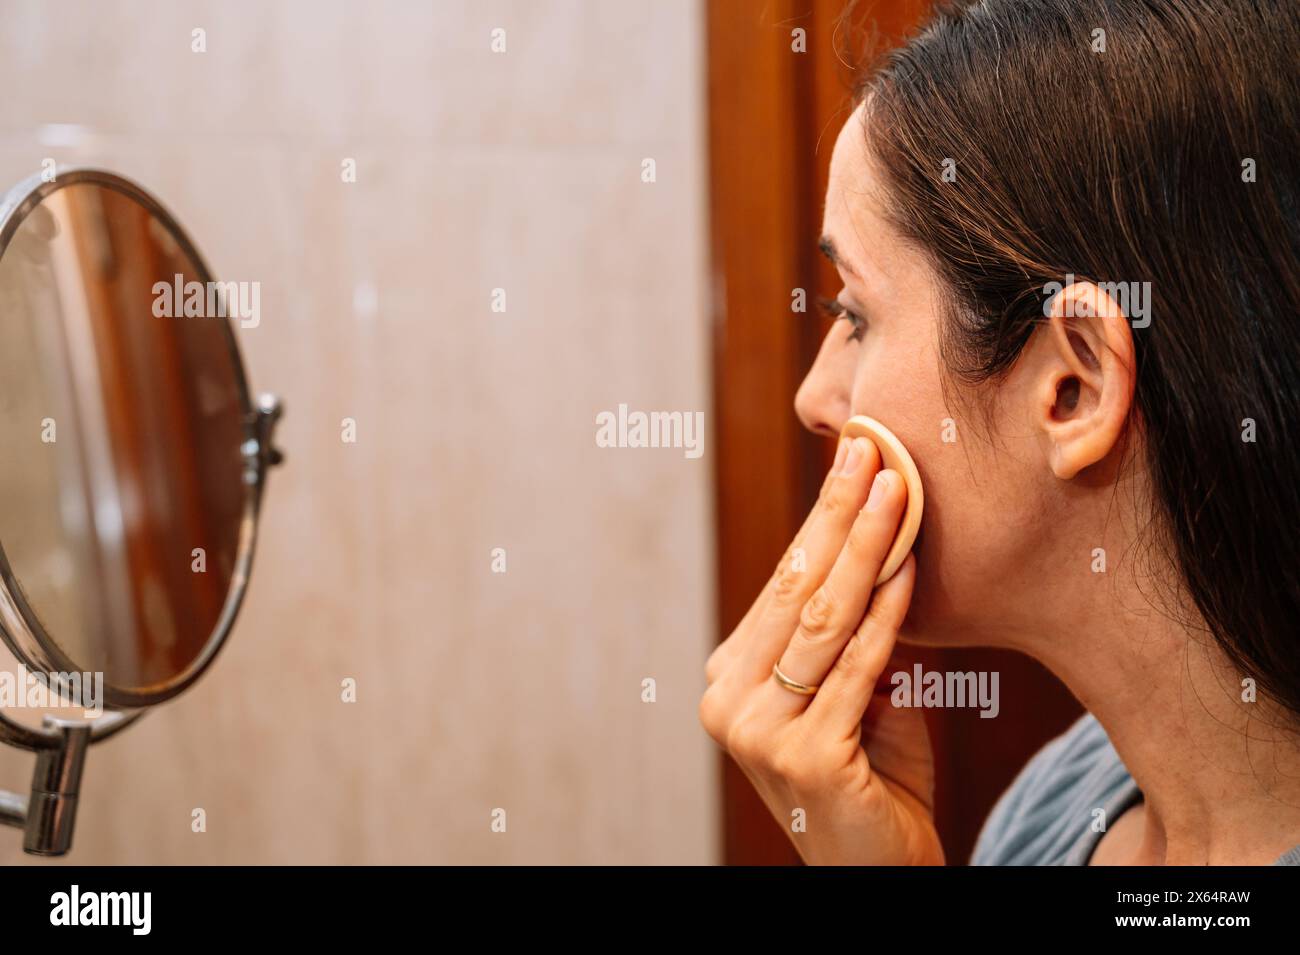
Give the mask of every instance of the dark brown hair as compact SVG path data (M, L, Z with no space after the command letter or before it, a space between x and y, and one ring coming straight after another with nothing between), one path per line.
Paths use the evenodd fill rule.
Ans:
M1300 715L1300 229L1297 165L1300 160L1300 3L1292 0L986 0L947 6L915 37L864 77L869 149L885 183L887 213L902 235L926 251L951 294L942 352L955 378L971 384L996 379L1011 367L1043 313L1044 285L1072 273L1082 280L1150 283L1150 325L1132 329L1137 361L1134 424L1142 436L1157 506L1151 525L1207 625L1234 665L1286 708ZM1254 443L1242 438L1253 419Z

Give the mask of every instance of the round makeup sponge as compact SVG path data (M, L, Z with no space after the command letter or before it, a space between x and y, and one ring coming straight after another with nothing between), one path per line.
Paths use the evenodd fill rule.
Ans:
M901 565L914 544L921 522L924 503L923 489L919 473L909 453L899 439L881 423L867 416L857 415L849 419L841 430L841 435L847 437L868 437L880 451L883 468L891 469L902 475L907 487L907 503L896 537L884 561L874 586L879 586L891 578Z

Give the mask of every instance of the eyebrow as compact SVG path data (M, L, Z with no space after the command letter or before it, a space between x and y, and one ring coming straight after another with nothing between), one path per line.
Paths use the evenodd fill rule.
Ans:
M818 242L818 248L836 267L842 269L855 277L860 278L859 274L842 256L829 235L822 235Z

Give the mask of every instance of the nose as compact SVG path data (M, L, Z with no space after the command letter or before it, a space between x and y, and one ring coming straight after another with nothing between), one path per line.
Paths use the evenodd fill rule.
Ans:
M850 415L855 353L851 348L840 348L832 341L835 331L833 327L823 341L812 367L797 390L795 398L795 410L802 424L814 433L834 438Z

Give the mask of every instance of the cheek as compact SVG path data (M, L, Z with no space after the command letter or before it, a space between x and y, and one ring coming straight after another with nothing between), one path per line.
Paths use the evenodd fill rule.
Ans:
M952 447L943 440L951 435L945 431L945 421L951 416L946 408L937 356L925 342L917 343L918 336L900 336L900 343L887 337L879 341L865 343L854 377L851 401L852 414L864 414L877 419L897 435L912 455L928 487L928 462L946 459L944 451Z
M947 408L936 356L931 352L920 352L889 362L883 354L865 354L854 383L852 411L879 419L902 440L918 466L925 492L925 511L917 547L918 576L908 621L902 635L905 642L942 644L995 643L1001 612L998 604L1006 594L1007 562L1023 561L1016 526L1020 523L1013 476L1001 472L1010 462L993 453L987 442L969 432L960 411Z
M925 511L916 551L918 574L903 639L908 642L935 644L985 643L986 622L994 615L993 591L996 587L996 573L990 573L1005 557L1005 542L997 526L995 508L988 507L987 489L974 481L959 445L938 443L914 452L925 490Z
M1015 646L1014 635L1027 629L1046 608L1042 601L1043 574L1060 560L1052 544L1060 532L1052 499L1032 480L1029 450L1010 442L993 446L959 419L955 423L956 441L943 441L938 427L913 439L913 452L925 489L925 511L916 550L918 575L907 622L901 634L904 642L934 645Z

